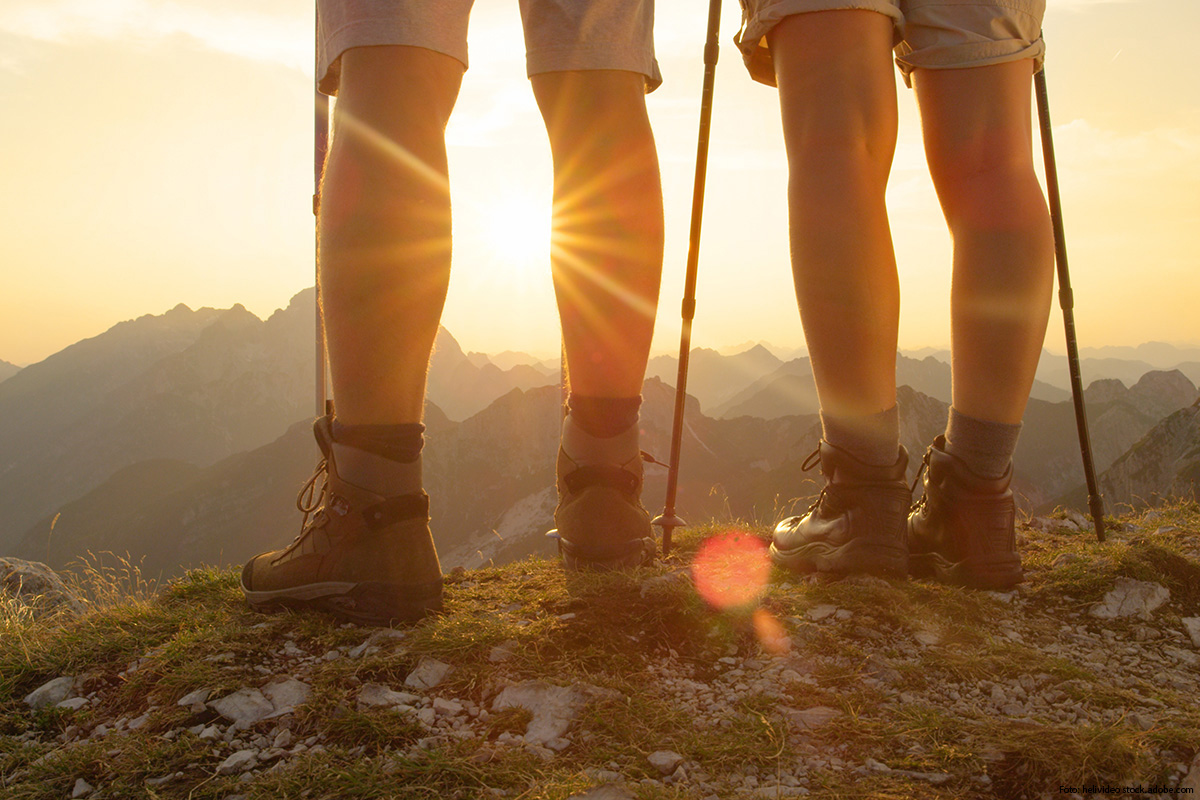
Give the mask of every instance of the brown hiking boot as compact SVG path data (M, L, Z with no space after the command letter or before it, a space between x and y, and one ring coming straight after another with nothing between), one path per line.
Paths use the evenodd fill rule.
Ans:
M817 451L804 462L803 470L813 469L817 456L827 482L820 495L804 515L787 518L777 524L769 551L775 562L794 571L839 574L864 573L887 576L904 576L907 572L907 551L905 545L905 521L912 495L905 479L908 457L902 446L895 465L881 467L865 464L842 449L821 440Z
M1015 541L1015 507L1011 488L1012 466L1000 479L985 479L971 472L963 461L945 452L945 436L939 436L924 456L924 495L909 514L908 529L911 574L918 577L931 577L941 582L983 589L1008 589L1023 580L1023 572Z
M636 426L612 439L599 439L590 436L574 425L569 416L564 422L562 444L557 457L557 485L559 498L554 517L559 537L559 547L566 569L615 569L638 566L650 562L656 551L649 513L639 501L643 480L643 465L638 443L638 430Z
M257 555L244 566L240 585L249 604L259 610L282 606L315 608L349 621L369 625L388 625L395 621L412 621L441 608L442 574L428 524L428 496L423 492L385 498L348 483L339 476L334 459L331 415L317 419L313 430L324 458L297 499L297 507L306 514L300 535L286 548ZM325 479L315 498L316 481Z

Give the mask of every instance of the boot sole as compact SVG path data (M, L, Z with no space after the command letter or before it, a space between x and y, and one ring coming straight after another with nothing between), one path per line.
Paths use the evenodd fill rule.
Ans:
M773 542L768 550L773 562L796 572L815 572L841 575L858 574L868 574L884 577L902 577L908 574L908 555L906 550L861 540L852 540L840 546L832 546L824 542L813 542L790 549L780 549Z
M559 554L565 569L569 571L610 571L636 568L648 565L654 561L657 547L653 538L634 539L627 542L614 554L606 553L602 556L593 556L586 553L585 549L573 544L561 536L557 530L551 530L546 536L557 540Z
M328 613L342 620L369 626L386 627L396 623L415 622L428 615L442 611L442 598L440 581L435 592L427 588L422 592L416 594L411 587L402 587L382 582L321 582L272 591L251 591L242 584L242 590L249 605L257 610L268 611L284 609L311 609Z
M1019 556L990 562L983 562L968 560L953 562L936 552L909 554L910 573L917 578L929 578L942 583L983 590L1009 590L1025 579Z

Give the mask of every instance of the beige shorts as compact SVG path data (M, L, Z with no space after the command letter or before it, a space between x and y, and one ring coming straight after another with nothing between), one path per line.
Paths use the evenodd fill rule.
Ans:
M744 24L735 39L752 77L757 81L775 86L775 73L766 34L786 16L808 12L855 9L875 11L890 17L895 23L895 57L906 83L911 86L911 73L916 68L939 69L964 68L1034 58L1037 70L1044 54L1041 27L1046 0L741 0Z
M644 74L648 93L662 83L653 48L653 0L519 0L526 47L527 74L581 70L621 70ZM398 45L422 47L451 56L467 67L467 27L473 0L318 0L318 44L317 65L320 90L336 96L339 77L341 54L351 47Z

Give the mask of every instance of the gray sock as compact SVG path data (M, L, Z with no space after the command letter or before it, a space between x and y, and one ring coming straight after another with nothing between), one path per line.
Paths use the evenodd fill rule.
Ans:
M971 471L982 478L995 479L1003 477L1007 472L1016 449L1021 425L981 420L962 414L951 406L946 433L946 452L964 462Z
M837 416L820 412L824 440L832 445L848 452L859 461L874 466L893 466L899 458L899 433L898 408L894 405L888 409L868 416Z

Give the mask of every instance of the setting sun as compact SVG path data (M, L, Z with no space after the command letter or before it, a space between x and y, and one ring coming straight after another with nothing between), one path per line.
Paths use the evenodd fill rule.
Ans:
M530 277L538 276L549 277L550 231L551 211L549 197L542 201L520 192L513 192L505 196L494 198L492 204L475 208L472 221L490 262Z

